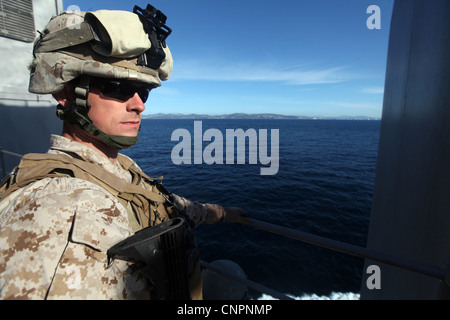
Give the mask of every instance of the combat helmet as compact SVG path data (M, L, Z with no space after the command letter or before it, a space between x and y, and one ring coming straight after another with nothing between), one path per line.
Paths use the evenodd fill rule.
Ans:
M88 102L89 84L93 77L137 81L149 88L154 88L160 86L162 81L168 80L171 74L173 66L173 58L165 41L172 31L165 24L167 16L148 4L146 10L135 6L133 12L113 10L101 10L92 12L68 11L52 18L36 40L34 44L33 54L34 58L30 66L30 74L29 91L38 94L53 94L63 89L66 83L73 81L75 85L76 100L72 107L67 110L58 105L56 114L62 119L77 123L85 130L97 137L106 144L117 149L127 148L137 143L137 137L126 137L109 135L96 128L88 116L90 106Z

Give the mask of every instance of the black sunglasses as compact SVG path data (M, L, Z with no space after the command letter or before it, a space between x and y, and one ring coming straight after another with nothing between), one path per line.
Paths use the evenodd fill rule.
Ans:
M141 99L144 104L148 100L149 92L155 87L150 87L147 85L134 81L116 79L96 78L91 78L90 85L98 87L102 90L103 95L122 101L126 101L131 98L137 93Z

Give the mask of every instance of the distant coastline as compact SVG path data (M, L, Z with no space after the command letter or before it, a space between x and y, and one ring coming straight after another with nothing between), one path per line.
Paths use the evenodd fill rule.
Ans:
M308 119L313 120L317 119L324 120L380 120L380 118L371 117L365 116L348 116L344 115L335 117L329 117L319 116L315 117L311 116L298 116L286 115L267 113L251 114L243 113L236 113L219 115L197 114L191 114L169 113L168 114L158 113L159 114L143 115L142 118L145 119Z

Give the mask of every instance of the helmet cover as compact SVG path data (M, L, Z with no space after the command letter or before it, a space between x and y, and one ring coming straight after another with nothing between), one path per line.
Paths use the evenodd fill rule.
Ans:
M93 12L65 12L51 19L35 43L33 52L34 58L30 66L30 75L29 92L41 94L55 93L63 89L64 84L82 75L86 75L105 78L126 79L146 83L153 87L160 86L162 81L168 80L171 74L173 66L173 59L170 51L165 42L162 46L165 56L161 64L153 68L139 62L139 57L151 49L152 43L144 28L139 16L135 13L126 11L101 10Z

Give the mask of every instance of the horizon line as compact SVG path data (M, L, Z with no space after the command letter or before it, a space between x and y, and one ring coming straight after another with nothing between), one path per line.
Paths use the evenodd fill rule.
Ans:
M347 119L352 120L381 120L381 117L377 117L362 115L354 116L350 115L330 116L319 116L290 115L271 113L239 113L219 114L191 113L156 113L154 114L143 114L142 117L143 119L150 118L160 118L158 119L169 118L187 119L198 118L208 118L212 119L216 118L223 119L338 119L343 120Z

